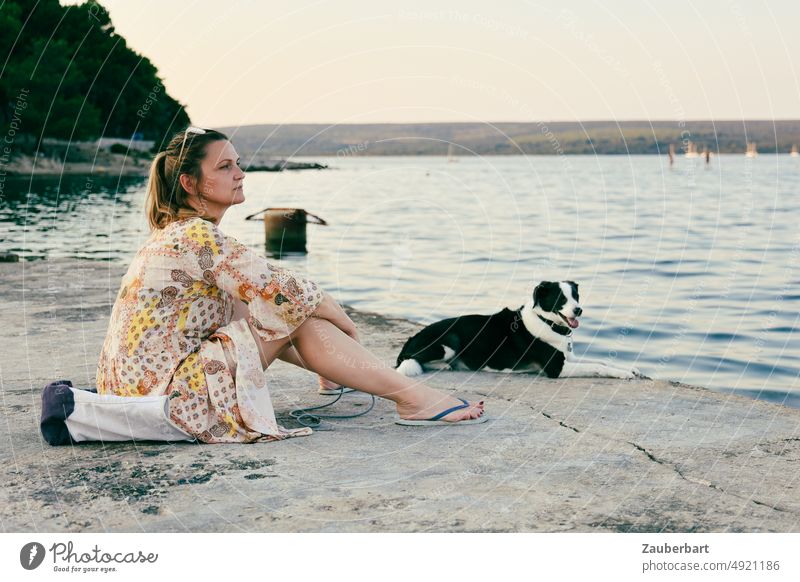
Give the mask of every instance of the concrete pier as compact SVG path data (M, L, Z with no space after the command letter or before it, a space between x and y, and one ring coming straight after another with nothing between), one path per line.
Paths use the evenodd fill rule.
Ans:
M489 422L481 425L419 428L395 426L396 413L388 401L379 401L370 415L329 424L309 437L250 445L128 443L49 447L38 432L41 388L49 381L68 377L78 386L94 386L95 366L124 268L104 262L56 260L0 264L0 309L5 335L0 357L3 405L0 512L4 532L26 532L431 531L800 532L800 410L663 380L550 379L521 375L445 372L424 376L426 382L464 397L485 399ZM288 409L324 403L312 374L280 362L270 368L270 388L281 422L289 426ZM416 324L351 310L365 345L390 364ZM346 395L334 408L341 414L357 412L370 403L367 394Z

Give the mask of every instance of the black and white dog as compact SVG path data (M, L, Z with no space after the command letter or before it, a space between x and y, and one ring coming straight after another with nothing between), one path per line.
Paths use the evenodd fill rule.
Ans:
M572 350L572 331L579 326L578 318L583 311L579 304L578 285L572 281L554 282L543 281L535 287L531 299L517 310L506 309L491 315L468 315L442 320L426 327L407 341L397 359L397 371L407 376L416 376L428 369L446 367L455 370L477 370L523 372L543 372L548 378L567 377L604 377L630 379L641 375L637 369L616 368L600 361L575 360Z

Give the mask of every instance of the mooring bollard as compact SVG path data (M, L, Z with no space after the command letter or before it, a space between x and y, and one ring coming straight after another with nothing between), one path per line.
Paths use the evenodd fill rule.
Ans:
M313 224L328 225L325 220L302 209L292 208L268 208L246 217L246 220L251 220L259 214L264 213L265 239L265 245L267 252L277 257L289 253L307 253L306 242L306 224Z

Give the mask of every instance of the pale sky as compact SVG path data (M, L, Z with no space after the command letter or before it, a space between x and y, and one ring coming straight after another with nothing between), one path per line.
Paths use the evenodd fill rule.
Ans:
M609 119L795 119L800 117L800 67L794 62L800 54L800 4L797 0L619 1L488 1L214 0L100 0L109 11L116 28L133 49L147 56L157 67L170 94L185 104L194 123L209 127L272 123L333 123L580 120Z

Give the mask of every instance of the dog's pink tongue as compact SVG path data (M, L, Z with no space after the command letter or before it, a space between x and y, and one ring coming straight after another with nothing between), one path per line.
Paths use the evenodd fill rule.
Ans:
M579 327L579 323L578 319L572 318L567 318L568 326L569 324L570 328L574 329Z

